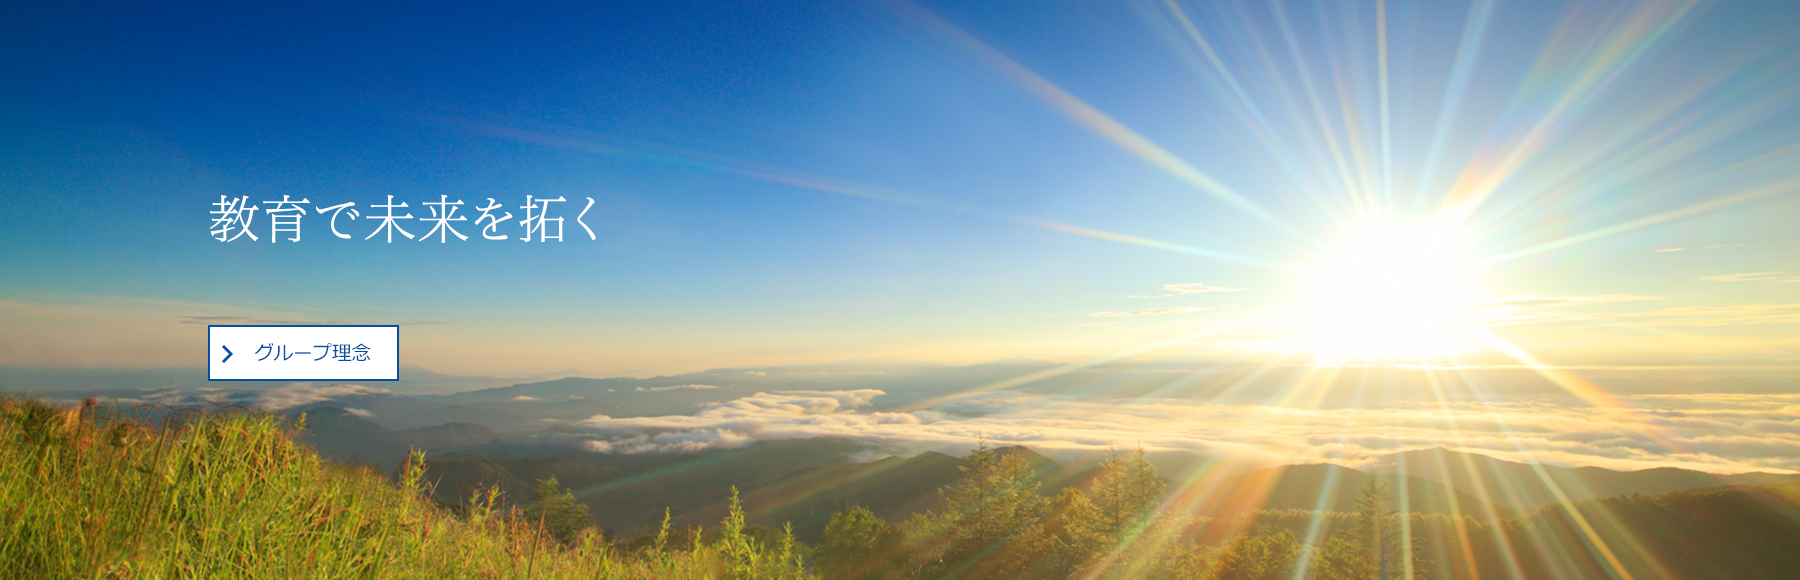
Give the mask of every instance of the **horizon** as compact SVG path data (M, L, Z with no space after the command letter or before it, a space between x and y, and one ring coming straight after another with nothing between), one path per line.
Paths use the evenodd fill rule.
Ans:
M1222 367L1197 361L1127 360L1088 365L1009 359L959 367L893 360L872 364L721 368L692 373L638 377L572 376L558 373L512 378L401 375L399 383L299 382L282 385L200 380L203 369L180 369L180 373L109 371L104 381L81 371L24 375L0 367L0 388L74 400L93 393L132 403L194 405L216 400L288 413L319 407L345 408L360 418L394 430L431 426L441 405L487 409L462 420L528 439L547 424L591 433L590 453L684 453L734 449L765 441L832 437L901 453L962 450L982 439L996 445L1022 445L1059 458L1091 457L1105 450L1141 446L1154 455L1184 454L1249 465L1330 464L1359 468L1395 452L1441 447L1520 462L1632 471L1666 466L1719 474L1800 472L1800 459L1758 432L1791 422L1800 380L1762 381L1666 378L1631 370L1590 377L1615 397L1610 407L1583 401L1530 369L1455 371L1484 373L1486 396L1468 390L1469 402L1451 402L1431 381L1444 369L1371 367L1336 369L1359 388L1345 393L1321 392L1297 402L1283 386L1315 373L1309 365ZM556 409L563 404L590 403L612 406L607 415ZM57 388L20 389L32 381Z

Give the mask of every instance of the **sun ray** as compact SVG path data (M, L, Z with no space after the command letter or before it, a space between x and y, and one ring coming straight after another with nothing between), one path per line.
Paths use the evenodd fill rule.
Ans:
M1494 5L1494 0L1478 0L1471 4L1466 17L1445 92L1438 105L1438 113L1434 122L1430 142L1419 168L1419 172L1412 210L1417 211L1419 202L1426 198L1450 135L1456 114L1460 109L1466 89L1475 69L1474 63L1478 55Z
M1670 8L1669 2L1644 4L1635 14L1628 15L1624 24L1615 26L1592 42L1602 45L1579 51L1579 69L1529 126L1509 142L1472 161L1443 198L1439 213L1457 225L1466 220L1504 183L1568 123L1570 118L1597 99L1597 93L1658 42L1699 4L1697 0L1687 0ZM1550 44L1541 53L1512 105L1518 115L1536 110L1542 98L1526 93L1533 85L1550 83L1561 78L1559 62L1567 57L1556 52L1559 43L1574 43L1577 36L1588 36L1574 32L1579 14L1572 10Z
M1386 0L1377 0L1378 75L1380 122L1382 196L1384 203L1383 211L1392 211L1393 181L1393 165L1392 122L1390 116L1390 90L1389 67L1388 21Z
M1611 226L1596 229L1559 239L1496 255L1483 261L1478 265L1489 266L1573 245L1720 209L1787 193L1800 192L1800 179L1794 179L1696 203L1685 207Z
M1593 406L1602 408L1629 409L1634 408L1616 396L1578 375L1555 366L1543 363L1517 345L1484 328L1470 326L1463 329L1494 350L1507 355L1551 382L1570 394Z
M762 181L893 204L962 215L972 215L1047 230L1161 250L1203 258L1275 269L1287 269L1283 265L1254 257L1222 251L981 210L927 196L837 179L809 175L799 172L711 154L659 152L613 146L589 140L506 127L471 123L463 125L470 131L501 138L593 154L730 174Z
M955 26L919 6L900 0L893 0L895 10L941 36L954 46L1084 127L1126 151L1222 202L1285 232L1295 235L1304 235L1302 231L1176 155Z
M1367 199L1367 180L1360 168L1365 166L1349 160L1343 149L1356 146L1357 140L1346 138L1347 144L1340 144L1334 125L1326 112L1312 77L1311 70L1282 3L1277 1L1269 4L1294 67L1294 74L1298 78L1310 108L1312 121L1316 126L1318 136L1331 156L1330 160L1338 175L1338 183L1346 189L1345 193L1353 204L1359 204ZM1366 213L1367 207L1353 206ZM1353 122L1347 117L1345 122Z
M1199 48L1209 66L1209 70L1223 80L1236 105L1243 109L1246 116L1254 122L1249 125L1260 142L1273 154L1292 180L1306 193L1316 199L1323 199L1323 194L1311 185L1311 180L1292 148L1275 128L1262 108L1254 98L1249 95L1236 74L1227 66L1208 39L1199 29L1187 13L1173 0L1164 0L1163 4L1172 16L1186 40Z

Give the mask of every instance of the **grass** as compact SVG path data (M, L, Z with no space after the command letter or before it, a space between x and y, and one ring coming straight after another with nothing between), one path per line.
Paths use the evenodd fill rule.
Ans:
M497 489L472 497L456 512L433 505L422 487L423 454L415 453L397 483L367 469L329 464L293 438L302 427L274 415L235 409L157 411L158 421L132 417L140 414L87 402L77 408L59 409L33 399L0 399L0 527L0 578L746 578L800 578L805 572L792 539L759 541L746 532L738 503L717 534L688 533L691 543L671 546L667 529L653 545L626 550L591 532L567 547L519 512L498 509Z

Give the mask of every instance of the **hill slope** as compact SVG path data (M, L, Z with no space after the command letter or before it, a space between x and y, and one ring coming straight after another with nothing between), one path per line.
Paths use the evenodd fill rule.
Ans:
M1393 474L1374 474L1329 464L1311 464L1264 469L1241 476L1204 481L1186 491L1182 507L1190 512L1215 517L1230 517L1254 510L1293 510L1339 512L1353 512L1359 491L1371 477L1386 487L1395 498L1396 506L1404 506L1407 512L1471 517L1482 521L1499 521L1514 516L1514 510L1484 502L1444 484L1416 477L1405 477Z
M8 515L0 541L0 579L81 578L592 578L596 577L717 578L724 577L797 578L802 571L793 551L729 530L715 541L688 543L682 553L657 547L625 555L592 533L573 538L573 545L561 544L528 520L479 505L466 506L460 517L421 498L414 462L396 482L365 469L327 463L295 439L295 425L275 415L229 412L168 414L156 423L107 415L105 407L53 408L35 401L0 399L0 512Z
M1519 511L1530 511L1558 502L1558 496L1574 501L1633 494L1654 495L1677 491L1746 484L1800 483L1800 475L1758 473L1726 476L1678 468L1660 468L1626 472L1593 467L1570 468L1552 465L1519 463L1477 454L1437 448L1392 454L1381 458L1375 472L1391 474L1403 472L1412 476L1449 485L1462 493Z

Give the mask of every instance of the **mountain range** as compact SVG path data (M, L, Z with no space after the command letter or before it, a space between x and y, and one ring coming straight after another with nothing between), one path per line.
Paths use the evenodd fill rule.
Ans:
M963 478L964 459L932 450L907 456L874 457L881 451L863 442L830 438L764 441L737 448L681 453L595 453L578 448L579 438L562 438L554 426L535 436L504 436L476 423L452 422L430 427L391 431L341 408L324 407L307 410L309 428L303 436L327 458L388 468L398 465L409 447L429 450L427 475L440 501L455 503L488 485L498 485L510 501L526 502L538 477L554 476L588 506L597 524L618 535L652 532L667 507L674 526L713 525L723 514L731 488L739 488L751 522L775 527L791 522L802 539L814 539L835 510L862 505L892 522L938 507L938 490ZM1555 504L1616 496L1652 495L1725 486L1800 483L1800 474L1751 473L1726 476L1673 467L1628 471L1508 461L1481 454L1436 448L1385 454L1367 471L1329 464L1293 465L1244 471L1193 456L1197 471L1170 483L1169 507L1212 517L1231 517L1259 510L1352 511L1360 488L1371 478L1384 485L1407 512L1459 516L1494 524ZM1063 464L1020 446L1045 495L1083 483L1094 476L1093 465Z

